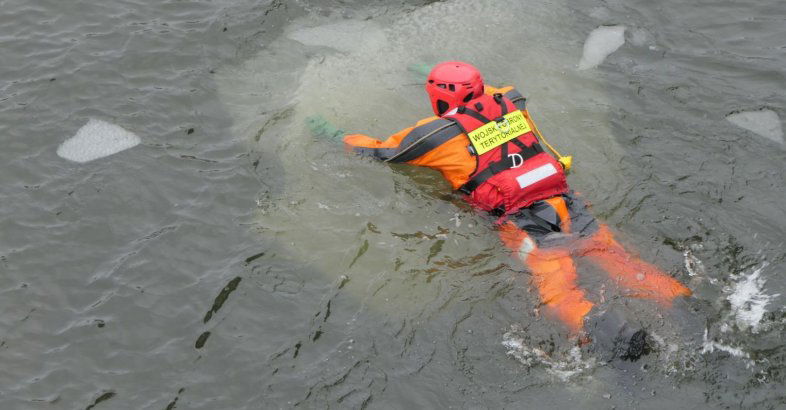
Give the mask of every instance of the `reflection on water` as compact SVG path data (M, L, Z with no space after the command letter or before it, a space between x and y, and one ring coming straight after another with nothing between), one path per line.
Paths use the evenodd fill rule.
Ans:
M0 234L0 360L0 408L401 408L610 407L664 408L735 406L777 408L786 362L782 343L786 313L781 307L784 263L783 92L783 8L777 1L706 5L678 2L522 2L449 0L441 2L306 2L119 3L5 2L0 17L6 58L19 64L0 66L0 129L4 138ZM650 330L649 354L637 361L604 361L587 346L577 347L555 323L541 317L525 271L500 244L489 219L465 207L434 172L359 159L307 135L302 120L317 112L344 129L384 136L412 123L430 111L420 81L408 65L464 58L481 68L490 84L514 84L528 96L533 116L550 141L577 159L570 181L628 246L690 285L695 296L667 310L624 295L589 264L579 266L581 283L593 300L636 316ZM92 118L115 124L140 136L141 145L81 165L57 157L57 147Z

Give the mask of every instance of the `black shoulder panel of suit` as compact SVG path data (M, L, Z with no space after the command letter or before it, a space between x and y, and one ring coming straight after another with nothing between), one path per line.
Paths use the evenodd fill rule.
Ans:
M526 98L522 96L520 92L515 89L511 89L511 90L503 94L507 98L513 102L517 109L522 110L526 109Z
M398 148L394 148L397 152L385 160L388 162L401 163L411 161L422 156L463 132L453 121L445 119L438 119L414 128L402 141Z
M362 147L352 147L352 151L357 154L368 157L383 161L387 161L391 157L397 153L398 148L384 148Z

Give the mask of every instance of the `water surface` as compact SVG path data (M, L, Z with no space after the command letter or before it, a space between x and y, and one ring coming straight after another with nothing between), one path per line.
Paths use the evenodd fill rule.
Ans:
M766 109L784 118L785 8L780 2L560 2L479 1L107 2L0 1L0 33L4 57L0 66L0 136L3 142L0 199L0 407L5 408L536 408L783 408L786 370L784 248L784 145L728 122L729 114ZM593 300L627 310L652 332L652 352L637 362L604 362L586 348L578 349L557 324L540 316L527 273L499 243L489 220L465 207L433 171L381 164L345 155L341 147L310 138L302 122L316 112L347 129L385 137L429 113L420 78L406 69L409 64L462 58L479 66L491 84L514 84L529 97L532 114L550 141L576 158L570 181L628 247L690 285L695 296L667 311L626 296L591 265L580 263L581 282ZM56 148L92 118L113 123L141 137L141 145L82 165L59 157ZM578 70L586 36L603 25L625 26L625 43L595 68Z

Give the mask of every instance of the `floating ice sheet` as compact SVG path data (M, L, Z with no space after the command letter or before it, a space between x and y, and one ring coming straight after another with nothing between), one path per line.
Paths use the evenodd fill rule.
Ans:
M756 111L751 111L739 112L728 115L726 119L733 124L737 126L750 131L777 143L784 144L784 136L779 116L774 111L767 109Z
M625 43L625 39L624 35L626 28L625 26L601 26L590 33L584 45L583 54L579 63L578 68L582 70L596 67L603 62L605 58L616 50Z
M82 163L108 156L133 147L140 143L140 137L116 125L98 119L90 119L84 126L79 129L75 135L62 143L57 150L57 155L65 159Z

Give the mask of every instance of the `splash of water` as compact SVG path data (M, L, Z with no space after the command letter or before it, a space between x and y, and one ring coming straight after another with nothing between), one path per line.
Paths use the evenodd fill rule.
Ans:
M734 357L742 359L746 366L746 368L752 368L755 363L750 357L748 353L741 349L712 340L709 339L708 334L708 329L705 329L701 353L704 354L713 353L717 351L725 352Z
M502 344L507 350L506 354L513 357L523 364L528 367L543 366L547 372L564 382L575 376L586 372L596 367L598 363L595 358L583 358L580 346L574 346L566 352L561 352L560 354L550 355L540 348L528 346L523 337L519 336L523 331L520 326L513 324L509 331L504 334Z
M731 305L732 312L738 325L745 329L750 328L753 333L757 333L760 329L762 320L767 311L766 307L772 300L781 295L777 294L769 294L765 293L765 289L766 279L761 276L763 270L768 264L764 262L761 266L755 269L747 275L743 274L737 275L733 277L736 282L731 286L724 288L724 291L728 293L727 299Z
M685 268L690 276L705 276L706 270L702 261L697 257L693 253L693 249L685 249L683 252L684 262Z

